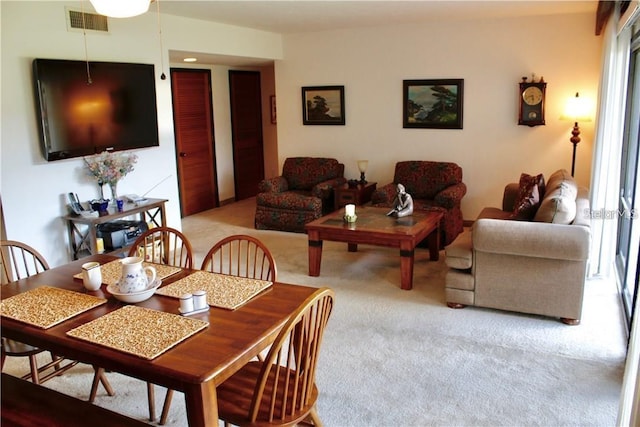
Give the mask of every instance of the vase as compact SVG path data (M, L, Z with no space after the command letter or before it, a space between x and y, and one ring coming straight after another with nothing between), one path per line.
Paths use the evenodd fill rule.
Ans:
M117 190L117 183L109 183L110 187L112 198L113 203L115 204L117 199L118 199Z
M100 200L105 200L104 197L104 183L102 181L98 181L98 183L100 191Z

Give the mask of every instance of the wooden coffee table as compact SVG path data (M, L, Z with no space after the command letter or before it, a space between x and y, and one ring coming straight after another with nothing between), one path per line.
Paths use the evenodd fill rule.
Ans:
M319 276L321 264L323 240L342 242L348 243L348 250L356 253L358 244L368 244L377 246L394 247L400 249L401 289L408 290L412 289L413 278L414 252L417 245L427 238L431 260L436 262L439 258L439 223L444 213L435 211L418 211L407 217L401 218L389 217L385 215L390 208L377 208L365 206L361 206L356 209L357 221L353 223L345 223L343 219L344 208L338 210L309 223L305 226L308 236L309 276Z

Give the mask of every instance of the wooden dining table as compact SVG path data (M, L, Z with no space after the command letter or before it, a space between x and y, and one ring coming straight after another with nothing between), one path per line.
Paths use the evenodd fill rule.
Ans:
M13 296L43 286L70 290L107 299L106 303L82 313L47 329L41 328L3 316L0 328L2 336L40 347L67 358L100 367L145 381L183 392L185 396L187 417L189 426L218 426L216 387L232 375L271 344L286 321L299 305L317 289L312 287L277 282L235 310L212 307L206 312L189 316L209 323L208 327L190 337L150 360L66 335L68 331L99 318L126 305L109 295L104 284L100 290L92 292L85 289L81 280L73 277L81 271L82 263L95 260L103 264L118 258L103 254L88 257L0 287L2 300ZM158 295L154 295L149 299L135 305L174 314L179 314L179 299ZM163 280L163 287L190 274L195 270L183 270ZM87 394L91 385L89 380L87 386Z

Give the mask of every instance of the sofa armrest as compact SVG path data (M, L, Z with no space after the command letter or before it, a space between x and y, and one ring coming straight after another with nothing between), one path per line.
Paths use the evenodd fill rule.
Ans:
M311 192L313 196L320 197L318 198L325 199L333 196L333 189L338 186L345 184L347 180L343 176L324 181L317 184L313 187Z
M396 196L397 192L397 185L394 183L389 183L378 188L372 193L371 202L373 206L378 205L391 206Z
M590 241L590 231L588 227L577 225L568 225L492 219L479 219L474 223L472 235L474 251L532 257L579 261L588 260Z
M515 202L518 196L519 190L519 183L510 183L505 186L503 196L502 207L502 211L513 212L515 207Z
M260 182L258 186L258 191L261 192L280 193L288 190L288 183L286 179L282 176L278 176L271 178L265 179Z
M443 207L447 209L451 209L457 206L460 206L461 200L466 193L467 189L466 185L461 182L460 183L450 186L444 189L435 196L434 201L437 206Z

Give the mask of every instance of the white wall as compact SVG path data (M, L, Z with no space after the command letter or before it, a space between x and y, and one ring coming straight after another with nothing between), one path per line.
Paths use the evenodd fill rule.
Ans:
M581 15L481 21L454 21L281 36L270 33L166 15L162 16L164 71L169 75L168 50L178 50L275 59L275 86L268 87L277 95L278 115L277 136L266 142L265 175L272 176L278 172L285 157L297 155L333 156L345 163L347 177L358 177L355 159L369 158L368 179L381 184L392 180L393 166L397 160L418 159L453 161L461 165L469 189L462 206L465 219L473 219L484 205L499 206L503 184L517 180L521 172L548 174L559 167L570 168L571 156L570 132L572 123L558 121L564 101L577 91L595 100L597 93L601 40L594 35L594 16ZM1 37L1 95L0 186L8 238L26 241L40 250L53 266L69 261L65 224L60 217L65 212L63 194L75 190L83 201L97 196L97 185L85 176L81 158L47 163L40 153L31 77L30 65L33 57L84 59L83 34L66 30L64 2L20 2L0 1ZM180 225L169 80L156 79L157 88L160 147L137 151L140 159L135 171L118 184L120 193L143 193L169 174L174 175L148 195L169 198L168 223L178 229ZM402 79L464 78L464 130L402 129ZM110 35L87 35L90 60L154 63L160 75L160 53L156 15L150 13L134 18L110 21ZM347 126L302 126L300 86L345 85ZM518 83L523 75L541 74L547 82L547 126L531 128L517 125ZM221 116L214 117L217 149L218 169L221 201L232 196L232 171L226 167L231 164L228 125ZM589 184L593 123L581 125L583 140L578 148L577 179L583 185ZM228 102L228 96L221 95L223 77L214 78L214 114L225 114L216 102ZM213 67L214 77L227 69ZM78 9L78 1L66 3ZM263 110L268 121L268 107Z
M82 33L66 31L65 4L78 9L80 2L18 2L4 0L0 3L1 35L1 79L0 188L8 238L23 241L39 249L51 265L55 266L69 261L65 223L60 217L66 213L64 195L70 191L77 192L82 201L98 196L97 184L85 175L82 158L46 163L41 153L37 128L30 62L36 57L84 60L84 45ZM110 20L110 34L88 34L87 39L90 60L150 63L156 64L156 81L160 147L137 150L139 160L135 170L118 184L120 194L145 192L169 174L173 176L151 192L147 196L170 199L167 207L168 225L180 228L170 84L169 80L159 80L159 74L163 71L169 76L168 50L173 49L272 59L282 59L281 37L275 34L165 15L162 19L164 70L161 70L160 50L156 14L148 13L135 18Z
M468 190L462 204L464 219L473 221L484 205L500 206L503 187L508 182L517 182L521 172L550 174L558 168L571 169L571 123L559 120L565 99L574 96L576 91L595 102L599 82L601 39L594 35L595 18L591 14L482 21L455 21L431 22L420 25L392 26L284 36L284 60L276 62L276 81L278 105L278 144L280 165L287 156L312 155L334 157L345 163L347 178L358 178L356 159L369 159L367 179L382 184L392 181L395 162L402 160L452 161L461 165ZM431 79L464 78L464 121L462 130L402 129L402 84L404 79ZM300 86L341 85L345 85L346 126L302 126ZM531 77L532 72L547 80L546 126L530 127L517 125L518 103L518 84L523 76ZM576 166L576 177L581 185L589 186L593 132L593 122L583 124Z

